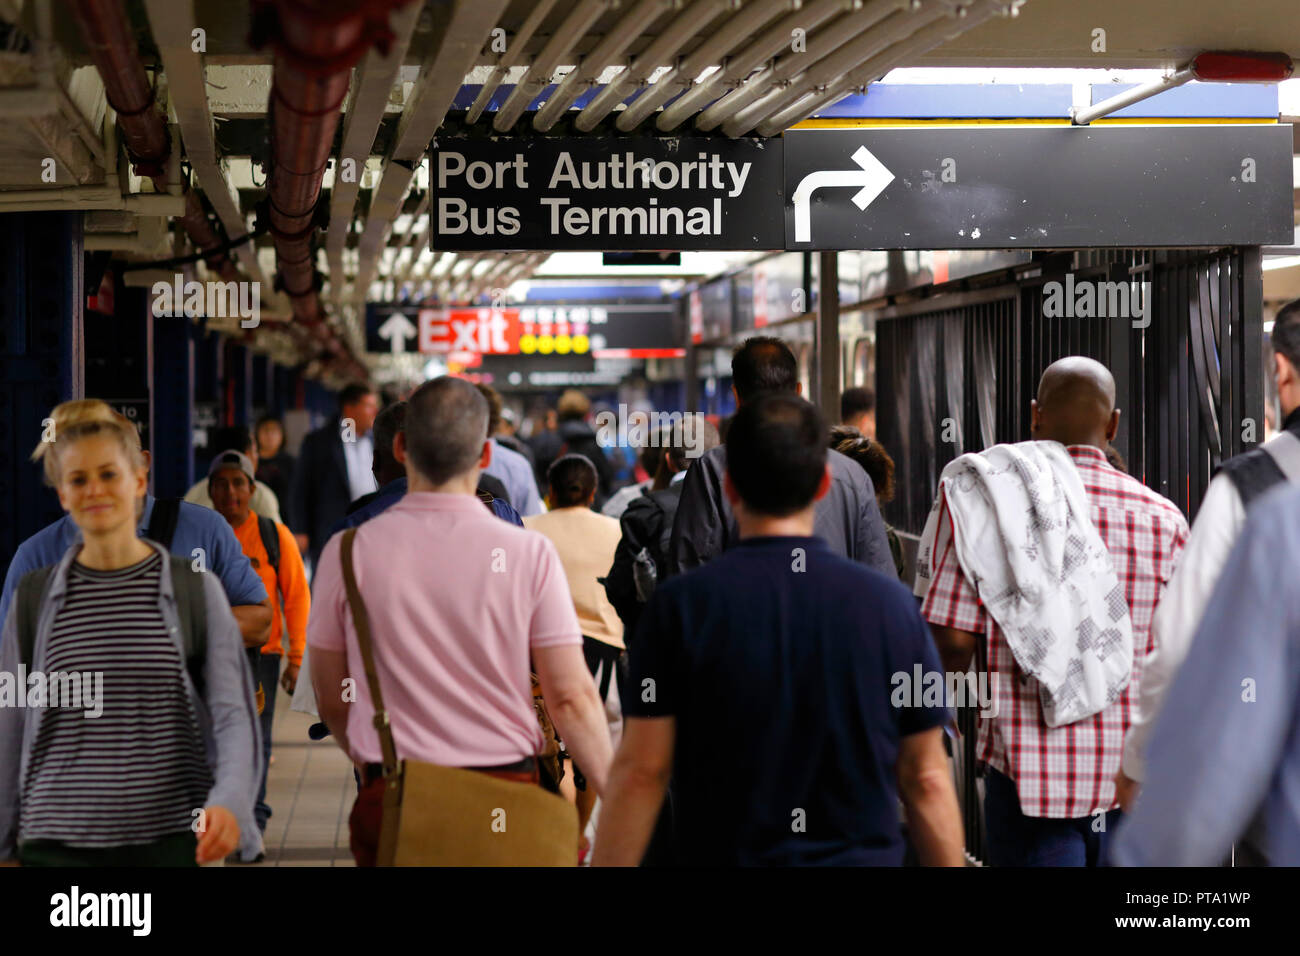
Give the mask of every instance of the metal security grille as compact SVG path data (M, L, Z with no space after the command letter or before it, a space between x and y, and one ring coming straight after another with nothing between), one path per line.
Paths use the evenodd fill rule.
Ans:
M1259 248L1212 250L1094 250L1045 256L1037 273L991 289L942 296L877 312L877 434L896 462L896 497L885 509L885 518L901 532L918 535L923 529L943 467L960 453L1030 438L1030 406L1042 371L1054 360L1070 354L1091 356L1107 365L1115 376L1121 419L1113 446L1130 471L1193 518L1218 463L1263 441L1262 274ZM965 707L957 715L963 738L952 749L969 853L976 861L985 858L981 785L975 764L976 713ZM1092 307L1060 310L1067 288L1093 285ZM1101 289L1127 308L1098 308Z
M944 295L907 307L885 309L877 314L878 435L895 460L899 478L895 500L886 508L886 518L901 531L920 534L943 466L961 453L1030 438L1030 407L1042 370L1057 358L1078 353L1104 362L1115 376L1121 419L1114 445L1130 472L1194 517L1212 473L1222 459L1248 449L1263 440L1263 402L1261 257L1257 248L1213 251L1149 250L1090 251L1044 258L1039 275L978 293ZM1088 315L1048 314L1049 284L1078 288L1084 283L1124 285L1130 295L1123 315L1099 315L1096 303Z

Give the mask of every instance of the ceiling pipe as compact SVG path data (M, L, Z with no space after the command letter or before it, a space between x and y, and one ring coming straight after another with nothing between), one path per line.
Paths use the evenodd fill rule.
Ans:
M799 0L758 0L751 5L743 8L744 15L730 17L694 51L652 85L648 79L660 64L643 62L646 58L643 54L630 66L612 80L609 86L617 86L622 99L627 97L635 86L644 90L617 118L616 125L621 132L630 132L677 92L688 89L702 70L719 61L765 23L782 12L800 8Z
M877 52L894 39L905 37L916 29L917 21L911 10L913 0L870 0L864 9L835 19L809 39L806 52L788 52L771 63L757 75L711 105L696 118L696 127L702 130L710 130L729 121L755 103L778 91L797 86L811 74L826 72L825 66L834 63L842 70L862 61L855 51L868 47L867 56ZM774 110L765 110L759 118L767 115Z
M322 183L354 66L374 46L385 56L394 37L387 23L389 12L407 0L370 0L360 3L346 3L341 0L257 0L254 7L253 47L269 42L274 48L272 83L269 107L271 162L268 174L268 218L279 264L277 283L289 297L295 321L311 334L323 348L340 359L359 377L368 373L339 335L324 319L319 293L322 283L316 270L315 237L320 224L317 209Z
M580 0L541 50L500 109L494 114L493 127L497 132L508 132L531 103L550 83L553 72L602 13L616 5L615 0Z
M851 69L901 42L936 20L952 14L938 4L915 6L905 0L901 9L884 19L872 29L811 66L786 85L774 85L765 90L757 90L755 99L732 108L729 115L722 118L721 124L724 134L733 138L744 134L765 118L799 100L810 91L822 89Z
M151 179L158 193L167 193L167 169L172 145L163 113L156 105L155 94L139 55L137 39L127 17L122 0L73 0L71 7L73 18L104 85L107 102L116 112L122 140L136 173ZM227 254L218 248L222 242L209 222L196 193L185 188L185 213L177 220L197 248L206 254L207 265L227 281L238 279L238 272Z
M494 94L506 77L510 68L518 62L525 47L557 0L534 0L534 6L515 37L508 43L506 51L502 53L494 69L485 82L467 114L465 122L468 126L476 123Z
M630 95L632 84L628 81L634 76L648 79L657 67L674 59L687 41L728 7L735 9L738 5L732 0L697 0L690 9L674 18L636 59L634 63L623 71L581 111L574 124L579 131L588 132Z
M639 0L560 83L534 117L534 128L542 132L548 131L583 93L593 85L605 67L621 57L631 43L664 13L681 11L682 0Z
M895 68L974 28L994 16L1015 17L1023 0L974 0L969 5L958 9L949 17L942 18L922 28L908 38L866 61L845 76L821 90L815 90L795 103L765 119L756 129L761 136L772 136L815 114L817 110L836 101L855 89L862 89Z
M756 68L788 46L794 29L811 31L838 14L860 8L860 0L817 0L812 4L781 19L724 62L721 67L702 81L689 89L660 113L656 121L656 127L665 133L673 130L695 113L741 82Z

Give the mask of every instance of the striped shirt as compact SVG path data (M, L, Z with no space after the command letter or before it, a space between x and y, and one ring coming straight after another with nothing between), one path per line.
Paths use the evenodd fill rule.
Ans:
M1119 697L1096 715L1062 726L1049 729L1041 713L1038 682L1019 667L1003 633L964 574L951 544L936 561L935 576L922 606L922 615L933 624L983 635L996 715L979 721L977 754L980 761L1014 780L1024 816L1077 819L1115 806L1114 776L1119 768L1124 737L1132 721L1144 658L1152 650L1151 620L1188 537L1187 521L1173 503L1108 464L1101 450L1088 446L1067 447L1079 472L1089 501L1091 518L1110 554L1130 610L1134 643L1133 667L1128 685ZM941 520L952 521L947 510Z
M95 571L74 562L69 568L67 594L53 624L46 653L46 674L62 673L102 674L101 715L88 718L85 707L52 706L44 716L32 748L23 788L19 829L21 841L52 840L83 848L139 844L191 829L195 810L203 807L213 783L197 719L184 683L182 654L168 632L158 604L162 559L156 551L142 562L115 571Z

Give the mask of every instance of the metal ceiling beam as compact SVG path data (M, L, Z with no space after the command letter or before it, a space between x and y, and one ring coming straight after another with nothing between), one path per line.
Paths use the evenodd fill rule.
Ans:
M721 68L690 89L660 113L656 121L657 128L666 132L676 128L698 111L742 81L755 69L789 45L793 29L813 30L832 17L860 7L860 0L816 0L806 7L788 15L771 26L738 52L728 58Z
M764 89L753 83L755 97L747 103L740 99L717 112L724 134L733 137L743 135L767 117L800 99L809 92L822 89L857 66L886 51L937 20L953 16L958 5L950 0L932 1L916 9L909 3L880 2L879 7L886 14L867 32L801 72L788 85L770 84ZM696 121L703 123L707 115L725 104L719 103L706 110ZM752 86L748 84L739 93L747 92ZM891 13L891 5L903 8Z
M181 132L186 154L198 185L206 195L228 238L237 239L247 234L248 228L239 206L238 194L232 188L217 157L212 115L209 109L203 58L192 51L192 32L197 26L193 0L145 0L145 7L154 41L162 58L170 104ZM261 270L253 243L244 243L234 249L234 255L247 276L258 283L266 299L279 298ZM277 311L287 307L287 302L275 304Z
M343 273L342 258L351 224L362 177L394 85L397 81L413 33L423 7L422 3L411 3L397 9L390 18L390 28L395 36L385 57L376 49L371 50L354 71L352 88L345 115L341 146L336 162L330 201L330 221L325 244L330 275ZM339 175L340 165L346 158L355 161L356 174L349 182ZM337 292L331 296L337 308L342 299L342 284L338 283Z
M741 6L741 15L731 16L694 51L653 84L648 83L655 66L641 62L646 59L643 55L610 82L610 86L620 86L618 94L622 100L637 86L644 90L627 108L619 113L615 126L622 132L630 132L677 92L688 89L700 73L709 66L718 63L738 45L747 40L768 21L786 11L800 8L800 0L757 0L747 6Z
M732 0L696 0L689 10L675 18L651 43L642 54L595 98L579 115L575 121L575 127L584 132L589 131L620 104L630 93L631 84L618 79L626 74L629 81L635 76L649 77L655 70L674 60L685 43L727 7L735 8L737 4Z
M975 0L957 15L937 20L906 39L867 61L823 90L813 92L761 122L756 129L761 136L772 136L815 114L817 110L836 101L855 89L862 89L895 68L913 61L920 55L976 27L995 16L1015 16L1019 5L1018 0Z
M617 5L617 0L580 0L549 39L493 119L493 128L499 132L508 132L531 103L550 83L555 68L563 63L573 48L606 10Z
M440 45L425 62L399 123L393 148L385 162L379 184L375 190L359 246L360 257L357 290L362 297L374 276L378 255L395 214L411 183L415 166L422 158L434 133L441 124L463 81L479 55L485 39L506 8L509 0L455 0Z
M534 117L533 124L538 131L547 131L562 117L575 100L590 87L605 68L619 60L630 45L662 15L670 11L681 11L683 0L639 0L563 80ZM682 18L678 16L663 32L676 31Z
M836 63L840 71L850 68L894 41L904 38L925 22L917 17L938 17L943 12L934 1L915 8L911 0L869 0L864 8L836 18L807 38L807 50L799 52L788 51L746 82L702 111L696 118L695 125L702 130L710 130L733 118L736 114L774 91L794 85L791 81L797 76L801 79L815 71L824 72L824 64ZM760 113L761 119L773 110Z
M557 0L535 0L533 8L513 39L508 42L506 51L502 53L490 75L483 84L479 93L467 114L466 122L471 125L477 122L493 95L507 76L509 69L518 63L527 44Z

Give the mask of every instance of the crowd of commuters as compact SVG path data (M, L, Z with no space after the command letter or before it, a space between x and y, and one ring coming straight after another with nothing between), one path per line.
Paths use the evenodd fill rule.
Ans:
M149 459L132 424L98 400L63 403L36 455L68 515L19 546L3 585L0 668L102 675L98 721L64 707L0 707L0 858L28 865L173 865L262 860L276 691L290 693L357 768L349 840L358 865L385 863L385 792L412 767L456 768L463 794L437 794L439 812L493 814L475 780L568 801L578 829L569 861L602 865L966 865L964 837L950 757L957 705L975 707L987 861L992 865L1300 863L1300 597L1269 586L1300 549L1300 302L1278 313L1271 338L1283 429L1271 442L1223 464L1191 529L1179 508L1128 473L1112 446L1121 416L1111 373L1091 358L1064 356L1041 374L1026 440L961 455L944 467L920 539L900 534L882 516L903 476L878 438L871 390L846 390L834 426L801 396L797 360L781 339L759 335L735 349L731 382L738 409L724 433L678 421L651 434L636 455L636 479L619 490L585 395L569 391L526 441L495 390L444 376L385 406L366 384L343 389L337 418L307 435L294 459L278 419L210 434L208 475L177 502L147 494ZM492 828L460 830L454 846L421 847L430 862L489 853Z

